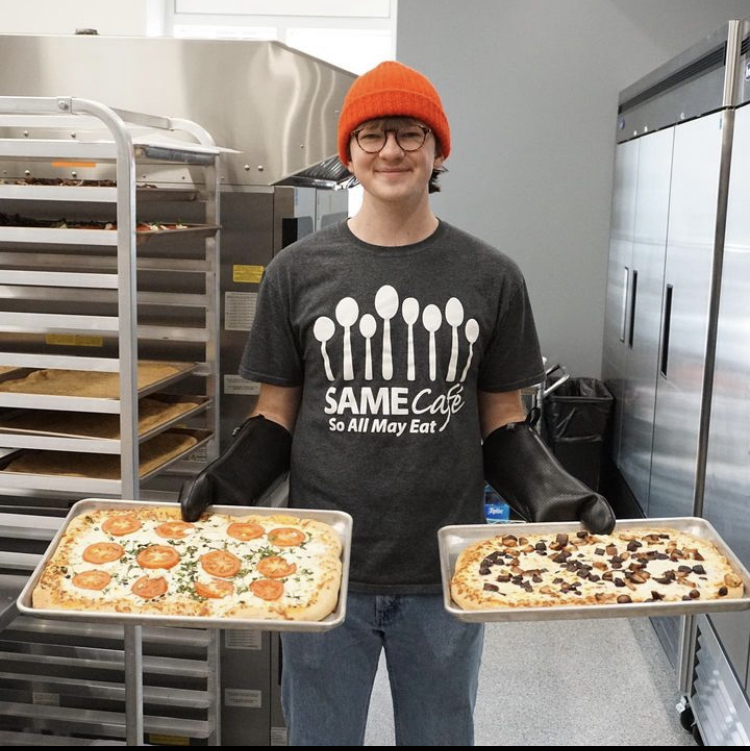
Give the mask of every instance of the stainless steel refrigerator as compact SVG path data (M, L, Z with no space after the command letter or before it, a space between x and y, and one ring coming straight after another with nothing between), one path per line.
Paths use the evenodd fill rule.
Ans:
M617 398L611 453L623 494L637 512L649 517L706 516L743 561L750 564L750 466L750 407L747 375L750 358L745 341L750 325L750 216L747 187L750 182L750 22L734 20L622 92L619 102L603 364L603 377ZM652 618L706 744L745 744L750 728L747 679L750 644L750 619L745 613L688 619Z

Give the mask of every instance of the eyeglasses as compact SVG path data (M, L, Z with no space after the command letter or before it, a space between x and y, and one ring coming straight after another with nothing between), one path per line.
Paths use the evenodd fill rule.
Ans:
M387 134L393 131L398 147L404 151L411 152L419 150L424 144L428 134L432 131L429 127L419 124L414 124L391 129L383 129L366 127L353 131L352 135L361 149L367 153L373 154L378 153L384 148L387 142Z

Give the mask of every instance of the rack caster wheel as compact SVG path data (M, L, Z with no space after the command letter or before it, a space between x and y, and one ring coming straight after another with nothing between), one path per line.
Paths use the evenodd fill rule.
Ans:
M687 731L691 731L695 725L695 720L693 711L691 707L688 705L680 711L679 715L679 719L682 727Z
M692 735L695 741L698 746L704 746L704 742L699 728L696 722L692 727Z

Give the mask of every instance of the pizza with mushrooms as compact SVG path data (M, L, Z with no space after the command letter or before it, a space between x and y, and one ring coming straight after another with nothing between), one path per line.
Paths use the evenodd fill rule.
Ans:
M341 543L334 528L316 520L283 514L234 516L205 513L196 523L183 522L178 508L145 506L114 510L95 510L73 518L32 593L32 607L47 610L98 611L139 614L318 621L336 610L341 579Z
M630 529L607 535L595 535L585 531L570 534L501 535L467 546L458 557L451 583L451 595L456 604L466 610L487 610L509 608L689 601L741 597L744 589L742 580L712 543L690 534L670 529Z

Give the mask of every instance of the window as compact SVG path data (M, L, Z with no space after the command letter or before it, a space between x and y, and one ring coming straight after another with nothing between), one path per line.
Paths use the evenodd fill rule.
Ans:
M167 0L164 35L182 38L268 40L279 41L351 72L362 73L382 61L395 58L397 0L255 0Z

